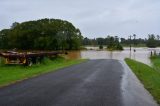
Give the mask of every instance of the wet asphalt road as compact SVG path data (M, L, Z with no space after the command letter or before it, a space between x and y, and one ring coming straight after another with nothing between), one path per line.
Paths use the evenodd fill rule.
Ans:
M55 106L121 106L123 105L121 92L121 83L123 72L123 68L121 64L118 60L90 60L86 62L66 68L62 69L58 71L39 76L31 79L26 80L22 82L6 87L0 88L0 106Z

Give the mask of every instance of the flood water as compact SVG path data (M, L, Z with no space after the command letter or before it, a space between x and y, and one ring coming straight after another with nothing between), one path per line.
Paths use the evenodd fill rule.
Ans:
M132 48L131 52L129 47L124 48L124 50L122 51L112 51L102 50L98 50L98 47L87 47L86 46L87 50L77 51L69 51L67 56L66 57L66 58L73 59L111 59L124 60L124 58L129 58L134 59L138 61L142 62L146 64L151 65L150 59L149 58L151 54L151 50L153 54L153 50L154 51L159 54L160 52L160 48L148 48L144 47L138 48L134 48L132 46ZM135 52L134 53L134 49L137 51ZM1 61L1 57L0 59Z
M68 53L68 58L73 59L81 59L79 58L84 59L111 59L124 60L124 58L129 58L134 59L138 61L142 62L146 64L151 65L150 59L149 58L151 54L151 51L155 51L155 49L157 53L159 53L160 52L160 48L154 48L154 49L152 48L132 48L131 52L130 49L131 48L124 48L124 50L122 51L111 51L101 50L101 51L96 47L88 47L87 49L89 50L81 51L74 51L68 52L69 54ZM134 53L134 49L136 50Z

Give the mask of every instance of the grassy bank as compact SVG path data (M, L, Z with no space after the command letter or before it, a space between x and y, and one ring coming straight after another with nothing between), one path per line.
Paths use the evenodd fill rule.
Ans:
M152 94L156 101L160 104L160 73L155 70L154 68L140 62L130 59L126 58L125 60L126 62L129 66L139 79L144 85L145 88Z
M62 68L76 64L86 61L87 60L78 59L80 60L67 60L63 58L57 57L59 58L52 59L54 60L45 59L42 64L32 65L34 66L28 67L22 66L16 65L18 66L8 65L3 65L1 62L0 67L0 87L3 86L8 85L12 83L14 83L21 80L33 77L44 73L56 71L58 69Z
M152 64L156 71L160 72L160 56L154 56L150 57Z

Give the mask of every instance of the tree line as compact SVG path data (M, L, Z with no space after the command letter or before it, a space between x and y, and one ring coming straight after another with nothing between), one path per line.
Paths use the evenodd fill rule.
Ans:
M90 45L94 46L99 45L101 46L106 45L108 49L123 49L121 45L125 46L129 46L130 44L139 45L144 45L148 47L155 47L160 46L160 37L159 35L149 34L147 39L137 38L137 35L134 34L128 38L120 38L117 36L111 36L109 35L104 38L100 37L92 39L86 37L84 38L81 33L82 32L71 23L67 21L59 19L49 19L45 18L45 19L30 21L20 23L16 22L12 24L12 26L8 29L4 29L0 31L0 49L12 49L16 48L22 50L76 50L81 48L81 46L85 46Z
M4 29L0 31L0 49L11 49L15 48L23 50L47 50L68 50L79 49L81 45L83 37L81 34L80 30L74 26L73 25L73 24L67 21L62 20L58 19L39 19L41 20L29 21L21 23L16 22L12 24L11 28L9 29Z
M109 36L109 35L105 38L101 38L103 37L98 38L90 39L86 37L82 40L84 41L82 41L84 46L89 46L90 45L94 46L101 45L99 46L106 45L108 49L113 50L113 49L118 50L123 50L123 49L120 43L118 36Z
M143 38L137 38L137 36L138 35L134 34L132 35L127 38L118 38L118 36L112 36L108 35L108 36L104 38L100 37L98 38L90 39L86 37L83 39L83 45L87 46L90 45L94 46L99 45L110 45L110 43L112 40L113 39L109 39L112 37L114 37L112 38L116 40L114 41L119 41L120 44L124 46L134 45L135 46L143 46L141 45L149 47L155 47L160 46L160 36L158 35L152 34L148 34L147 38L141 39Z

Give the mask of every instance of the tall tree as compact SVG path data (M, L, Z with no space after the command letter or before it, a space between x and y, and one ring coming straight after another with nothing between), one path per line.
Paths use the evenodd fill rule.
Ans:
M153 48L157 47L157 43L156 38L154 34L149 34L148 36L147 47L149 47Z
M83 38L79 29L78 29L71 23L70 22L58 19L49 19L45 18L47 19L42 19L33 21L29 21L21 23L16 23L18 22L13 23L11 27L8 31L10 33L5 33L5 35L7 35L8 44L9 48L15 48L28 50L29 49L51 50L56 50L67 49L71 50L72 49L79 49L81 45L82 41L82 37ZM0 34L1 38L3 34L4 37L4 31L1 31L1 36Z

